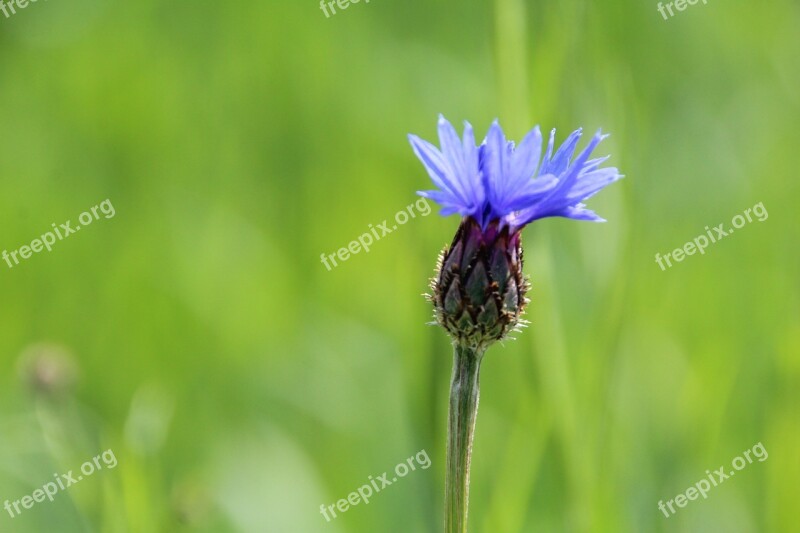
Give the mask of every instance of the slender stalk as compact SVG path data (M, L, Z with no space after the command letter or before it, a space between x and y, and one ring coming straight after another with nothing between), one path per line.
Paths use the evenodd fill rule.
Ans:
M479 372L484 350L475 350L456 344L454 352L454 364L451 382L449 410L445 507L445 533L466 533L467 527L469 484L469 477L473 439L479 399Z

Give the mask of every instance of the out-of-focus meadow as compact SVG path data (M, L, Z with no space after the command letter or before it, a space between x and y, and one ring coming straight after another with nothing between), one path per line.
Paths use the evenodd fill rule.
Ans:
M513 139L535 124L559 128L558 140L578 126L613 134L600 148L627 177L588 202L608 224L546 219L525 230L526 269L533 283L526 331L485 357L472 471L471 532L789 532L800 522L800 325L797 147L800 6L792 0L701 2L665 21L653 2L371 0L326 18L316 2L98 1L35 2L0 23L0 250L15 250L108 198L117 211L13 267L0 261L0 502L19 499L110 448L118 461L14 517L0 508L0 532L433 532L441 530L447 393L452 355L445 333L427 324L432 311L423 297L439 251L453 237L458 219L420 215L330 271L320 261L415 201L414 191L430 186L405 137L411 131L433 141L437 114L472 122L481 134L497 116ZM667 519L658 507L760 441L769 454ZM654 260L760 202L770 214L662 272ZM319 512L423 449L432 462L329 522Z

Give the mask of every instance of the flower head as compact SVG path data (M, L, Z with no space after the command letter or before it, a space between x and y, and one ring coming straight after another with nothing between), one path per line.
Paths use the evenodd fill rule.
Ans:
M540 218L557 217L603 222L602 218L584 206L583 202L621 177L616 168L599 168L608 157L590 159L592 152L605 137L598 131L578 155L574 155L583 130L575 130L554 153L555 130L551 131L546 152L542 158L542 136L538 126L529 132L518 145L507 140L497 120L492 124L482 145L476 146L472 125L466 122L462 139L448 121L440 116L438 124L440 149L414 135L409 136L413 150L422 162L437 189L417 193L440 204L442 216L458 213L464 218L450 248L443 250L437 275L432 284L437 319L458 343L483 348L504 337L517 326L526 301L525 294L528 284L522 273L522 254L519 233L524 226Z
M414 135L409 136L413 149L422 162L438 190L419 191L419 194L442 205L441 215L459 214L472 217L484 228L491 222L496 221L502 226L507 225L514 231L537 219L557 216L580 220L605 221L584 206L583 202L606 186L622 177L614 167L599 168L609 157L589 159L594 149L606 136L598 132L577 156L573 157L582 133L581 129L574 131L554 153L555 129L551 131L546 152L542 158L542 136L538 126L531 130L517 146L506 138L497 120L492 124L484 141L478 148L475 144L472 126L466 122L462 141L458 137L454 127L441 115L438 122L440 149Z

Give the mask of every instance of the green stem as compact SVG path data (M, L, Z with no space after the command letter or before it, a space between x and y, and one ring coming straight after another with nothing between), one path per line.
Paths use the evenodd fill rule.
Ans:
M479 399L479 372L484 350L474 350L457 344L454 351L454 366L451 382L448 431L445 509L445 533L466 533L467 527L469 476L473 438Z

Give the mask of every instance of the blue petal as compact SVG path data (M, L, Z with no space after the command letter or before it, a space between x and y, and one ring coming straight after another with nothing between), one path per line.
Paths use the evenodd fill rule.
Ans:
M448 214L458 213L464 216L469 216L473 214L472 211L464 207L461 203L452 201L451 197L441 191L417 191L418 195L432 200L437 203L448 211Z
M576 204L578 205L565 208L554 215L557 216L569 218L575 220L580 220L596 222L603 222L607 221L592 211L584 208L583 209L583 204Z
M457 181L464 176L465 168L461 142L454 128L441 114L438 123L438 131L441 149L448 162L453 175ZM462 190L467 190L464 183L460 183Z
M582 134L582 129L580 128L572 133L556 152L551 161L548 155L545 159L540 173L545 174L550 174L559 175L566 171L578 142ZM552 146L555 130L553 130L548 151L552 151Z
M597 168L603 163L610 158L610 155L601 157L590 160L585 164L583 171L588 172Z
M520 144L514 151L511 164L512 180L512 186L524 186L531 178L535 176L541 155L542 139L540 128L537 126L525 136Z
M485 190L483 186L479 158L479 151L476 145L473 128L469 122L464 121L464 129L462 147L465 165L465 173L464 177L467 183L470 196L476 206L482 206L485 199Z
M504 214L507 209L506 203L506 194L510 177L511 149L499 124L496 120L491 126L487 135L485 148L483 152L482 169L487 178L485 182L487 189L487 198L492 208L492 214L498 218Z
M520 188L513 201L509 203L509 212L517 211L529 206L534 203L546 197L551 193L553 188L557 185L558 179L552 175L545 175L528 181L525 185Z
M409 135L409 139L416 155L422 162L435 185L445 192L463 201L463 192L459 189L457 184L451 175L448 165L441 153L431 144L414 135Z
M608 168L583 174L579 178L564 199L569 203L574 203L588 199L608 185L622 178L618 173L616 168Z
M479 152L474 143L474 134L470 125L465 123L464 138L460 139L452 125L441 115L438 122L438 131L441 149L414 135L409 135L410 142L415 153L422 162L439 191L429 191L424 194L444 207L450 213L457 212L465 216L472 216L483 212L485 194L479 164Z

